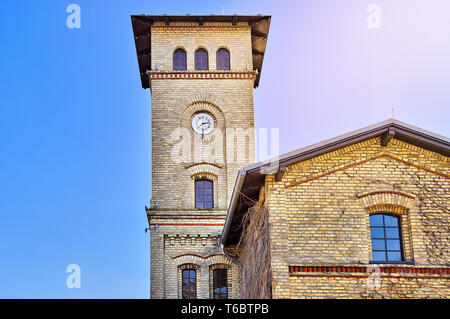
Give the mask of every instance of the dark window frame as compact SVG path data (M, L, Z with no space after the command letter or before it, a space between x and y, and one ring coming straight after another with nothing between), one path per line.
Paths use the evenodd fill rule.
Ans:
M195 191L195 208L198 209L210 209L214 208L214 182L211 180L205 178L195 179L194 193ZM208 194L207 190L211 189L211 194ZM210 185L210 187L206 187L206 185Z
M208 51L204 48L200 48L195 51L195 57L194 61L195 66L195 70L200 71L205 71L209 70L209 56ZM201 59L203 58L206 58L206 60ZM201 55L204 54L204 56Z
M224 48L219 48L216 53L216 69L219 70L230 70L231 68L230 56L230 52L228 49ZM220 54L224 53L225 51L227 55L227 61L223 61L225 60L225 57Z
M370 236L372 252L372 259L371 263L404 263L405 261L402 230L401 216L396 215L388 213L376 213L369 216L370 232ZM382 216L382 226L373 226L370 220L371 216L378 216ZM395 218L397 222L397 226L386 226L385 216L387 216ZM393 249L388 249L388 240L394 240L398 241L399 245L399 250ZM374 249L373 244L373 240L384 240L384 249ZM398 229L398 238L388 237L386 229ZM383 237L374 237L372 233L372 229L383 229ZM389 252L400 253L400 260L389 260ZM384 252L385 257L384 260L374 259L374 252Z
M197 299L197 270L192 268L182 269L182 273L181 280L182 280L181 285L182 299ZM189 286L185 283L185 279L190 282L193 283L193 286ZM187 278L184 274L188 274ZM194 276L192 278L192 274L193 272ZM193 282L192 281L193 278Z
M173 70L176 71L186 71L187 69L187 55L186 50L185 50L182 48L177 48L173 53ZM184 58L182 62L182 63L179 62L178 60L182 58L177 57L177 53L178 55L179 53L183 53L184 54Z
M213 299L228 299L228 269L226 268L218 268L213 270ZM217 289L222 289L225 288L225 292L219 291L221 292L216 292Z

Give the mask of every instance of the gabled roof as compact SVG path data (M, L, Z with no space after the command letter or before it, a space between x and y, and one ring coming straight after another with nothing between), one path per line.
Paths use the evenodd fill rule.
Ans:
M243 168L238 174L228 211L227 219L222 234L222 244L235 243L240 221L241 215L235 213L236 205L239 198L239 194L244 194L250 198L257 198L260 186L264 184L264 179L267 174L276 174L276 179L280 179L284 173L286 167L299 162L354 144L376 137L381 136L381 143L385 145L394 137L408 143L446 156L450 156L450 139L446 137L417 127L394 119L389 119L384 121L305 147L284 154L278 157L278 164L271 170L273 159L266 160ZM234 233L230 235L230 230L232 224Z
M149 87L146 71L151 69L151 33L150 29L154 22L163 22L168 25L172 22L197 22L201 26L205 22L229 22L235 25L242 22L247 23L251 28L252 53L253 59L253 68L257 73L254 86L258 87L259 83L270 25L271 16L261 15L250 16L244 15L132 15L131 17L134 36L138 60L141 82L144 89Z

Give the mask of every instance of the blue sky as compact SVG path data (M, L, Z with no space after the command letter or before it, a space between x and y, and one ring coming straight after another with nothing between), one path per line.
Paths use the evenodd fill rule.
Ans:
M150 91L141 89L129 14L222 14L271 14L272 22L260 86L255 92L255 116L257 128L280 128L280 149L282 153L389 118L394 110L395 118L449 137L450 99L450 3L445 0L360 1L356 0L280 1L87 1L17 1L3 2L0 14L0 83L0 215L0 298L147 298L149 294L149 235L143 232L147 224L144 208L151 198ZM66 266L77 263L81 268L81 289L66 288ZM72 2L81 7L81 29L68 29L66 8ZM368 3L377 3L381 9L381 27L377 29L366 28Z

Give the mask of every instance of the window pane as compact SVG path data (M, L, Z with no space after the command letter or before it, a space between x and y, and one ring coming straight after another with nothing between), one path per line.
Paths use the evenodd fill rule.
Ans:
M398 226L398 218L393 216L385 215L384 214L385 222L385 226Z
M196 208L206 209L209 208L214 208L213 183L212 181L208 180L200 179L202 180L196 180L195 185L195 198Z
M399 240L387 240L387 250L395 250L400 251L400 244Z
M214 295L213 298L216 299L221 299L228 298L227 276L227 269L217 269L213 271L213 291Z
M185 299L192 299L196 298L196 274L195 270L191 270L187 269L189 270L183 270L182 273L182 298Z
M401 253L399 252L388 252L388 261L400 261L402 260L401 256Z
M400 239L400 222L398 217L385 214L370 215L372 249L373 261L402 261L402 247Z
M386 253L384 251L382 252L373 251L372 253L372 257L373 261L386 261Z
M391 238L398 239L399 237L399 232L398 228L386 228L386 238Z
M379 214L377 215L371 215L370 218L370 226L383 226L383 215L379 215Z
M202 49L198 49L195 53L195 69L198 70L207 70L209 69L208 64L208 54L206 50Z
M196 202L196 208L203 209L205 208L204 202Z
M371 228L371 238L384 238L384 228L380 227L378 228Z
M373 239L372 242L372 249L375 250L386 250L385 243L385 241L383 240Z
M217 51L216 60L217 66L217 70L230 70L230 55L228 50L224 49L220 49Z
M185 51L181 49L178 49L174 52L173 57L173 69L176 70L186 70L186 53Z
M213 203L211 202L205 202L204 206L206 206L203 208L209 209L213 208Z

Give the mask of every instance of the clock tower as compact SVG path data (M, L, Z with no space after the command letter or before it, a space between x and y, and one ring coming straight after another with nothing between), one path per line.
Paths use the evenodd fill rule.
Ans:
M136 15L131 17L142 86L151 90L152 154L152 197L146 210L150 231L150 276L151 298L240 298L240 268L234 261L223 253L220 239L235 181L239 169L255 162L253 90L259 83L270 22L270 16L207 15L201 16Z

